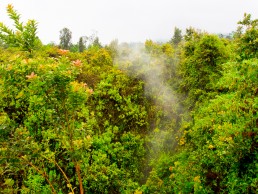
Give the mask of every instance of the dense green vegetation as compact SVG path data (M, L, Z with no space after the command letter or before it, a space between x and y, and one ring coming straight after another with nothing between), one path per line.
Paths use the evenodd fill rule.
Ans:
M183 37L180 29L176 28L173 38L167 43L157 43L151 40L146 40L145 44L118 44L115 40L106 46L101 46L98 37L92 36L89 44L85 45L85 40L82 36L76 46L69 43L72 33L66 28L60 31L60 45L43 45L36 34L37 26L35 21L30 20L24 26L19 15L10 4L7 11L15 26L15 32L0 22L1 53L0 61L0 193L136 193L258 193L258 117L257 113L258 107L258 20L252 20L250 15L245 15L233 37L226 38L189 28Z

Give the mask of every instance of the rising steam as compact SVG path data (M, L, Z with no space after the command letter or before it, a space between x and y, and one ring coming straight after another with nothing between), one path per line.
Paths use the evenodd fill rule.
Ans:
M118 51L118 56L115 60L115 64L119 67L118 68L128 73L129 76L133 76L142 79L144 82L144 91L147 98L154 102L154 107L152 111L155 111L153 119L151 122L151 127L149 135L150 143L150 156L153 160L158 157L160 153L165 152L172 152L177 144L176 138L177 134L177 126L179 122L179 117L178 115L181 108L179 105L178 99L175 93L172 89L168 81L171 77L173 73L173 67L177 64L168 63L165 55L152 56L146 52L144 44L140 43L129 44L125 43L119 45L117 49Z

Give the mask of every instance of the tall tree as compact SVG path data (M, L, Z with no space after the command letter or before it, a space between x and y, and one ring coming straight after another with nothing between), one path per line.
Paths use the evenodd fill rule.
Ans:
M86 49L86 45L87 37L80 37L79 42L79 52L84 52L82 51Z
M181 42L183 38L182 33L182 32L179 28L175 27L174 30L174 34L171 40L170 39L170 43L176 46Z
M63 28L60 32L59 38L60 40L60 47L63 49L67 49L67 50L69 49L71 45L72 33L68 28Z

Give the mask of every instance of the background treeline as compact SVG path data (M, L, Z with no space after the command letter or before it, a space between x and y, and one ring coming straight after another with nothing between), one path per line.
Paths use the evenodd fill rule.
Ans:
M56 46L52 44L43 45L37 36L37 23L31 19L25 24L21 22L19 14L9 4L7 11L15 26L15 31L0 23L1 50L0 55L0 193L151 193L258 193L258 145L257 138L258 116L258 87L258 22L247 15L239 23L239 28L229 37L214 35L191 28L187 29L183 36L181 29L175 28L173 37L166 43L159 43L149 40L142 44L119 44L116 40L105 46L101 45L97 36L81 37L77 45L71 45L71 31L65 28L60 31L60 44Z

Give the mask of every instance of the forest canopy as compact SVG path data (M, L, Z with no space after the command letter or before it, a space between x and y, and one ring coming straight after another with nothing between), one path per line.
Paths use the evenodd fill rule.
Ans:
M7 13L14 24L14 30L0 22L0 181L1 193L52 193L56 194L69 193L133 193L137 194L168 193L258 193L258 96L258 20L252 19L250 14L245 14L243 19L238 22L239 28L229 37L216 35L192 28L186 29L184 35L182 30L176 27L170 41L161 43L146 39L144 44L135 44L112 42L108 45L102 45L96 35L82 36L75 45L71 41L72 32L67 28L60 29L60 45L44 45L37 36L37 22L29 19L26 24L20 21L20 16L11 4L7 6Z

